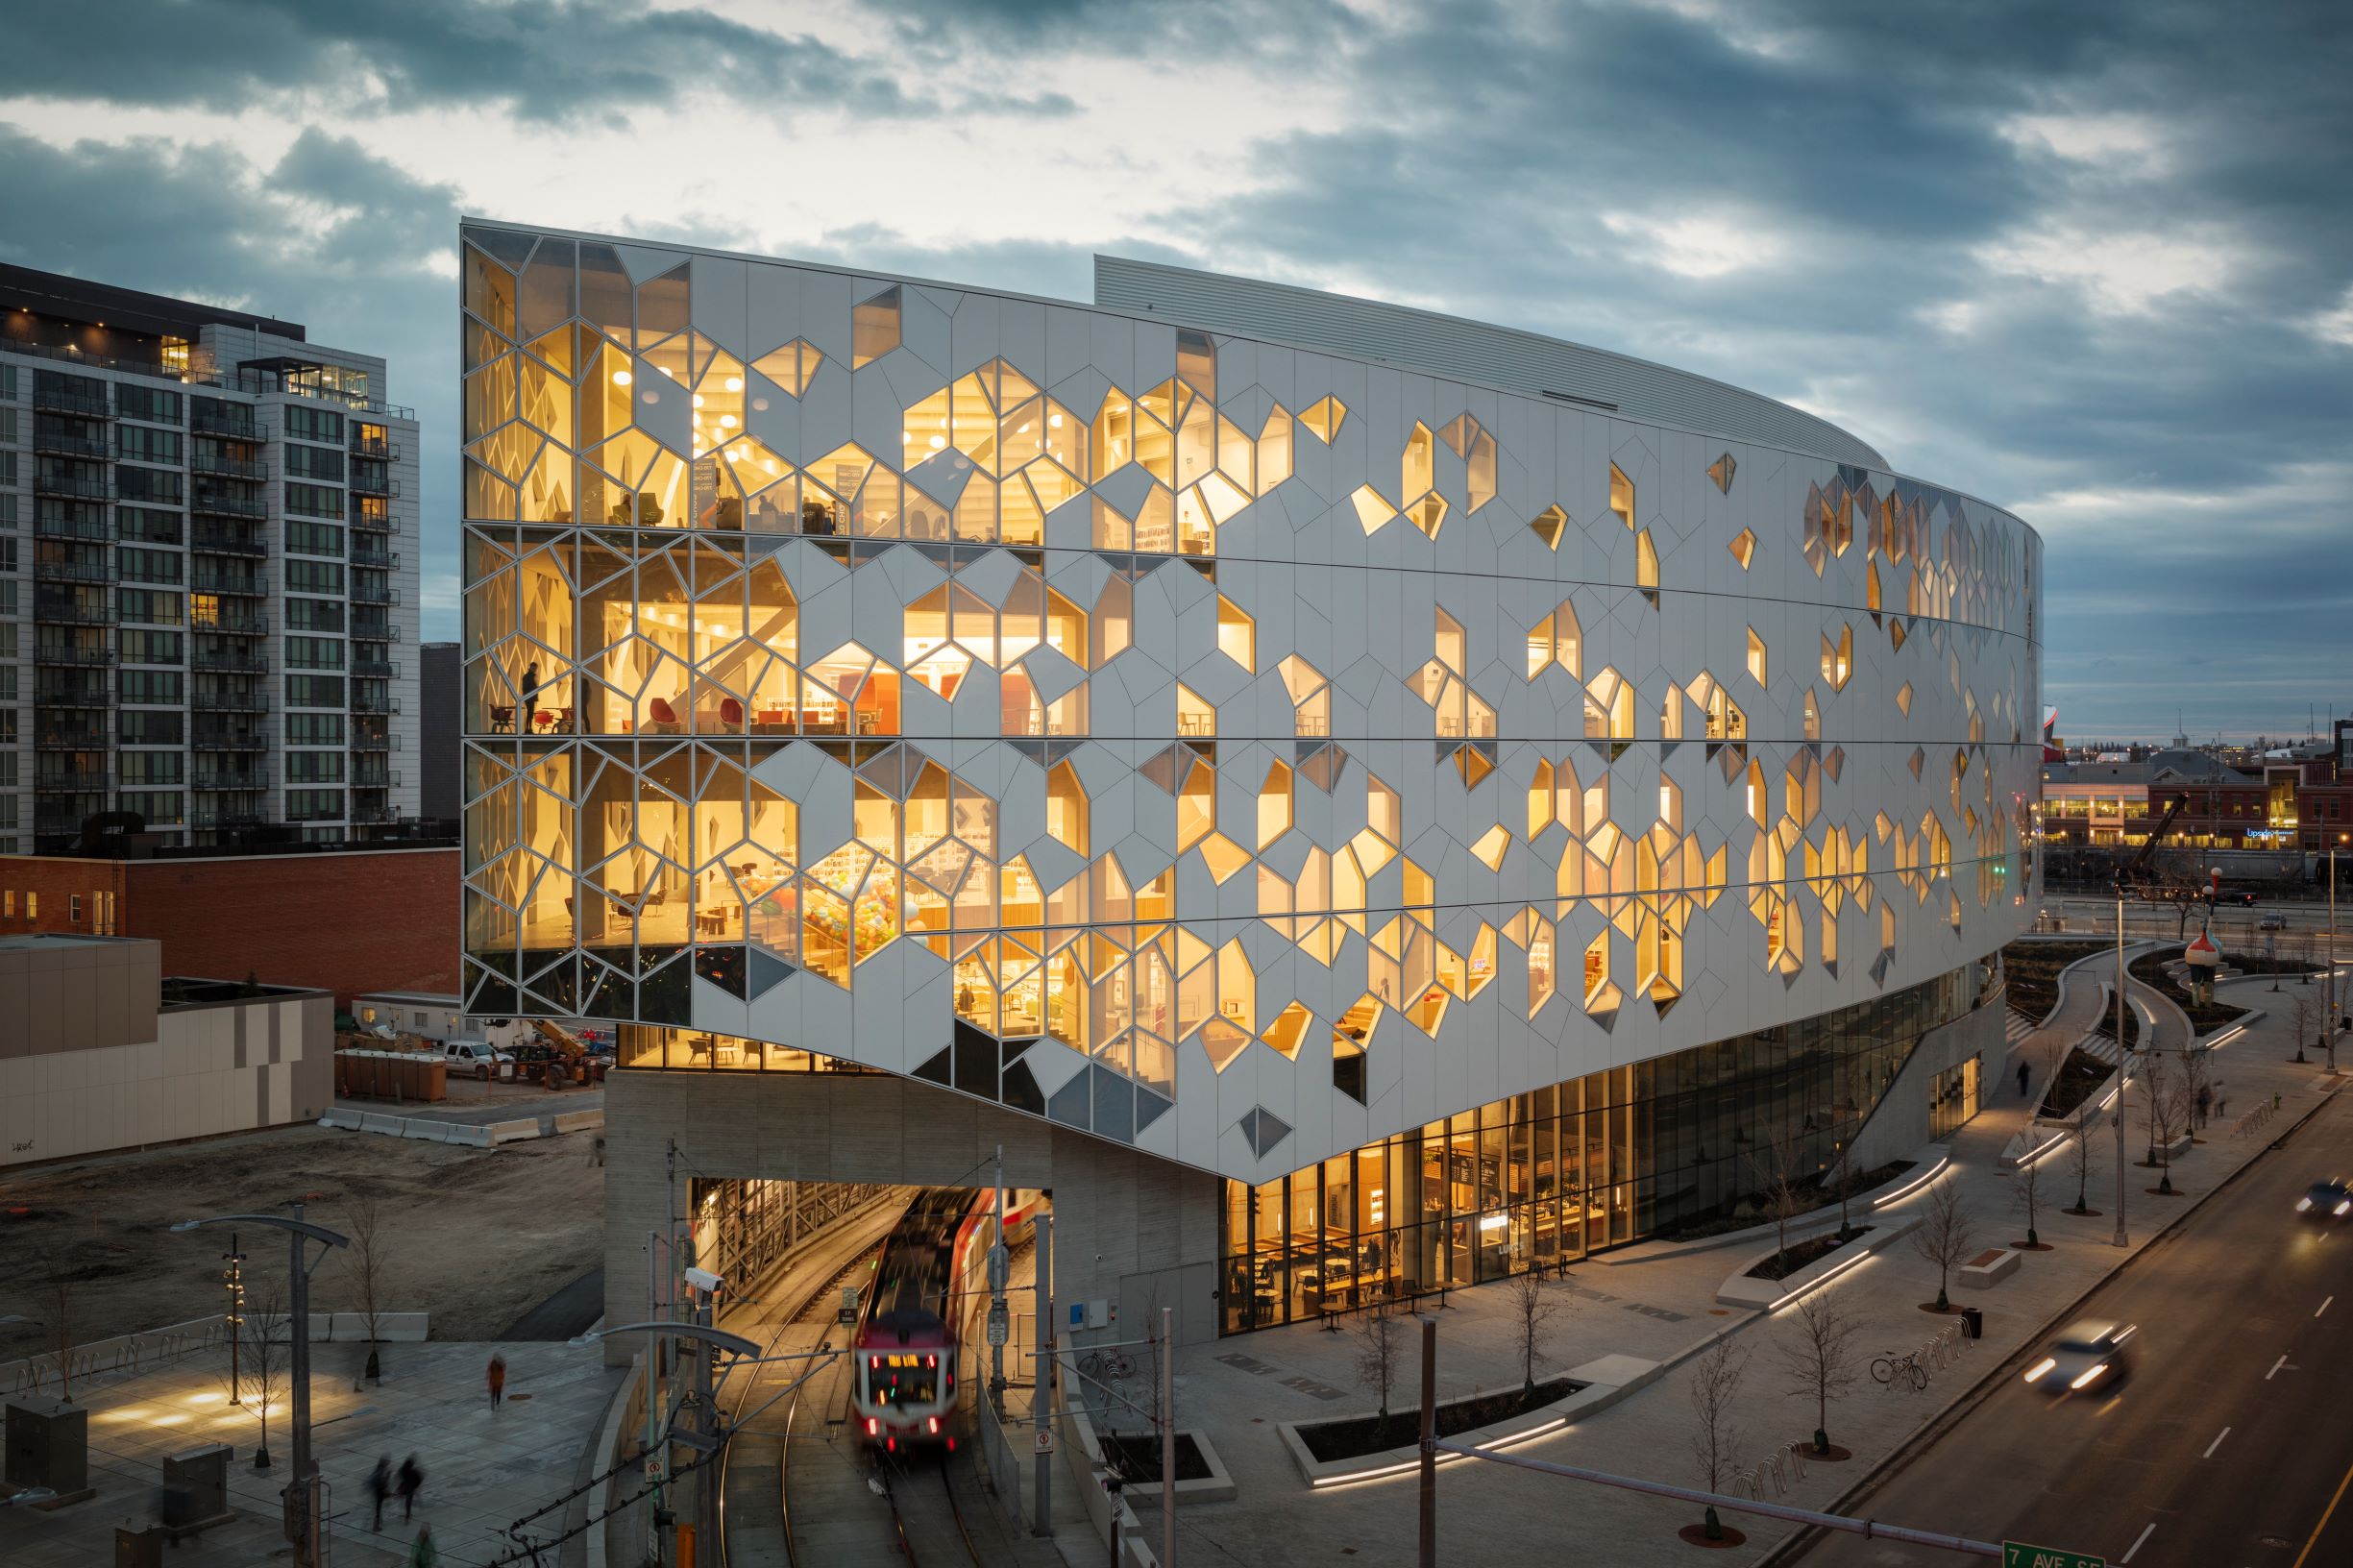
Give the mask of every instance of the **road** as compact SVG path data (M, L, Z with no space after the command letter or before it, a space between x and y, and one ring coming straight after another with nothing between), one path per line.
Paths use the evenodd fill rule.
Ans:
M2353 1402L2344 1396L2353 1368L2353 1223L2313 1224L2292 1212L2315 1174L2353 1170L2353 1095L2340 1093L2308 1123L2094 1293L2079 1315L2139 1324L2133 1371L2112 1389L2052 1398L2022 1382L2041 1341L2003 1367L1992 1392L1842 1512L1995 1541L2016 1540L2093 1554L2136 1568L2335 1568L2353 1561ZM1840 1534L1796 1559L1816 1568L1962 1563L1971 1558ZM2133 1213L2166 1200L2133 1194Z

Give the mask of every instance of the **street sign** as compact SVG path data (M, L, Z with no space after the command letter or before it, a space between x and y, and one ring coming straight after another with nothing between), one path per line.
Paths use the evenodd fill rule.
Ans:
M987 1340L992 1347L1001 1348L1009 1342L1009 1315L1006 1304L1002 1301L992 1303L987 1315Z
M646 1481L650 1484L661 1484L665 1478L665 1466L661 1456L655 1455L646 1457L644 1467Z
M2096 1556L2018 1542L2005 1541L2003 1547L2004 1568L2105 1568L2104 1559Z
M1051 1428L1042 1428L1035 1433L1035 1452L1040 1455L1046 1455L1053 1452L1054 1444L1054 1435Z

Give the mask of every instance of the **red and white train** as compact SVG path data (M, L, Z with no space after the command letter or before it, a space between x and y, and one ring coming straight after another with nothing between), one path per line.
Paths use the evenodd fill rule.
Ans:
M992 1194L968 1188L924 1188L883 1242L872 1282L864 1294L852 1336L851 1405L863 1439L895 1453L914 1446L955 1445L952 1417L961 1394L959 1326L975 1292L986 1292L986 1256L994 1234ZM1018 1203L1008 1193L1007 1235L1016 1235L1037 1204L1035 1193Z

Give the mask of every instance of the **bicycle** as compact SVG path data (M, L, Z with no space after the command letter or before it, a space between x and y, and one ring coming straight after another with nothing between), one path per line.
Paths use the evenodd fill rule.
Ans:
M1877 1384L1889 1384L1900 1378L1906 1379L1916 1391L1924 1390L1928 1383L1927 1373L1919 1363L1919 1354L1915 1352L1899 1357L1892 1355L1875 1359L1871 1365L1871 1375Z
M1078 1369L1082 1376L1093 1380L1122 1379L1133 1376L1135 1371L1135 1360L1123 1351L1090 1351L1081 1356L1078 1361Z

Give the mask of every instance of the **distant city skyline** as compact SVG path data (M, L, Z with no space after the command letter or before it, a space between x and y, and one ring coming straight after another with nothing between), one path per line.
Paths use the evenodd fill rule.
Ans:
M1660 359L1801 404L1855 430L1903 472L1933 477L2018 513L2047 540L2045 697L2077 734L2279 736L2353 700L2353 576L2323 564L2353 499L2353 218L2335 184L2353 135L2339 75L2348 19L2322 5L1849 14L1827 6L1649 3L1378 11L1337 2L1026 5L893 0L654 11L631 0L485 12L458 5L312 8L197 2L121 5L105 51L87 49L86 12L39 9L23 18L1 124L0 258L163 293L275 310L386 355L395 382L422 391L425 635L455 636L454 242L458 213L628 233L1088 299L1091 254L1111 251L1397 300ZM1175 50L1215 67L1157 70Z

